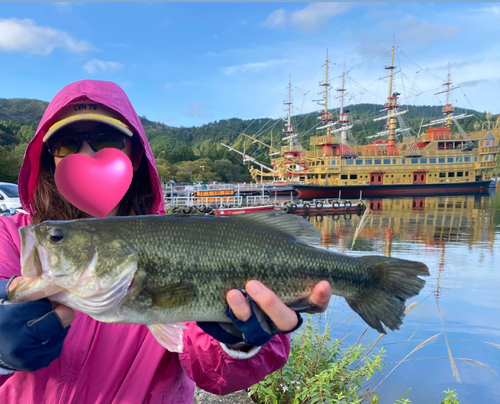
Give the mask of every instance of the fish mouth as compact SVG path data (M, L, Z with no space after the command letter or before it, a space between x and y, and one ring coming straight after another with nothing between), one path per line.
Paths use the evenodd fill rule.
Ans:
M33 228L29 226L19 228L19 232L21 237L21 271L23 276L29 278L34 278L43 275L43 268L39 256L39 252L37 247L38 243L35 236Z

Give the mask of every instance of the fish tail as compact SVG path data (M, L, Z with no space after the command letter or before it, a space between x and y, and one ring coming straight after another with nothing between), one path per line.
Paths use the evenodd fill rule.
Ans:
M429 271L426 265L420 262L380 256L365 256L358 259L370 266L374 283L357 296L345 298L350 307L360 315L366 323L381 333L386 333L382 323L391 330L397 330L402 323L404 315L406 299L417 295L426 283L417 276L429 276Z

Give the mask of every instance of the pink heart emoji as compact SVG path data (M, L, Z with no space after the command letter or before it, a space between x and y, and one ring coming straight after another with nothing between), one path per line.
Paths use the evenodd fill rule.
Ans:
M71 204L94 217L103 218L117 206L129 188L133 175L133 169L132 164L128 156L120 150L112 148L107 148L99 151L92 156L81 154L74 154L64 157L57 166L55 172L55 182L59 191Z

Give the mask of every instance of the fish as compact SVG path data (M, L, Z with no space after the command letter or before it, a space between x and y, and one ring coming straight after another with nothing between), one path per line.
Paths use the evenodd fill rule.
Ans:
M249 280L258 280L272 290L287 306L296 311L313 313L320 311L308 301L315 285L322 280L328 280L335 295L343 297L351 308L371 327L382 333L399 329L403 320L406 300L419 294L426 282L419 277L429 275L428 267L420 262L374 255L355 257L320 248L320 235L313 225L302 217L277 211L267 211L224 217L201 215L153 215L81 219L69 221L46 221L39 224L20 228L22 282L9 293L8 300L15 302L30 301L45 298L70 307L103 322L145 324L159 343L172 352L182 352L182 333L186 321L231 323L225 313L227 292L233 288L242 289Z

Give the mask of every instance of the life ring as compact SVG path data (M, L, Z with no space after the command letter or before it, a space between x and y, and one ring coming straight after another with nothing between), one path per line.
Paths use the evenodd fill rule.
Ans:
M352 216L350 215L352 214L347 213L345 214L344 215L344 219L346 220L350 220Z
M332 220L337 221L341 218L340 217L338 214L334 214L332 217Z
M289 206L284 206L283 211L286 213L290 213L291 210Z
M339 202L337 201L333 201L332 204L333 208L339 208L340 206Z
M290 212L293 212L297 210L297 205L294 203L293 202L290 206Z
M323 203L319 201L320 202L316 202L316 208L319 209L323 208Z
M189 213L195 213L197 210L196 205L195 207L194 205L189 208Z
M198 211L201 213L205 213L206 207L205 205L201 205L198 207Z
M177 206L172 209L172 213L178 213L179 212L179 208Z
M303 209L308 210L310 209L310 204L308 203L304 203L303 208Z
M315 218L316 222L322 222L323 220L323 215L316 215Z
M182 212L185 214L189 214L191 210L191 207L186 207L182 209Z
M345 201L344 205L347 209L348 208L352 206L352 203L349 201Z
M214 213L213 212L213 211L212 207L206 207L205 212L203 213L208 214Z

